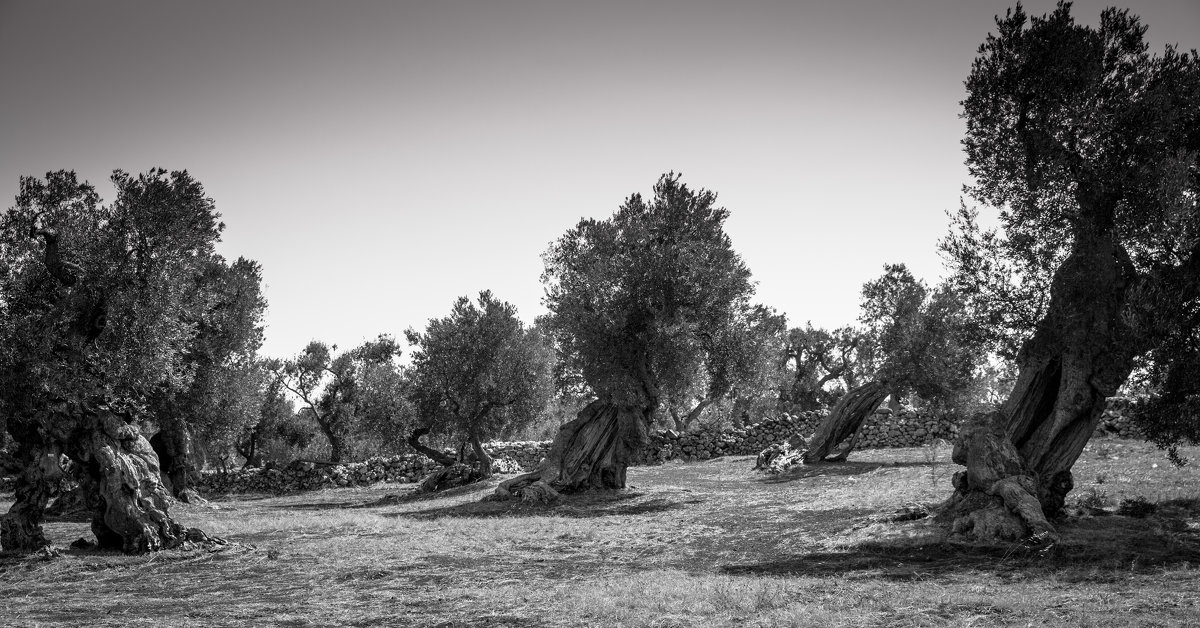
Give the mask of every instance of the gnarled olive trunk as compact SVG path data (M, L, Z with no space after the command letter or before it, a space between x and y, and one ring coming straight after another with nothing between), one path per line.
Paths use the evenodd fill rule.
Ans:
M943 506L942 519L951 521L954 532L982 542L1017 539L1029 535L1053 541L1057 533L1048 522L1059 514L1073 483L1070 471L1098 423L1107 397L1113 395L1132 370L1134 356L1139 350L1137 330L1131 324L1127 309L1135 275L1127 254L1106 234L1078 237L1076 248L1055 274L1048 312L1018 358L1020 373L1013 390L1000 413L975 420L968 428L961 430L955 446L955 460L968 469L955 475L955 495Z
M864 384L849 391L837 402L807 442L808 449L802 456L803 464L812 464L827 460L844 460L853 448L857 438L857 432L867 417L871 415L889 393L889 386L884 382L875 381ZM841 448L834 450L841 443Z
M170 495L161 480L157 456L134 422L105 409L99 409L85 419L90 424L86 434L72 446L71 456L82 465L81 481L86 499L93 512L91 528L101 548L119 549L127 553L142 553L177 546L185 540L188 531L168 514Z
M536 471L502 482L496 490L497 497L519 496L523 499L544 501L555 498L559 492L572 492L591 489L613 489L624 488L626 484L626 469L648 442L648 429L653 408L641 406L622 406L598 400L591 403L578 413L577 417L560 428L546 457Z
M177 546L186 541L209 541L208 537L198 530L184 528L169 515L170 495L161 480L157 456L132 419L102 408L76 415L62 414L48 415L47 432L68 457L78 465L78 477L85 502L92 513L91 527L100 547L122 550L127 553L143 553ZM16 501L0 524L3 549L11 551L30 551L48 544L42 530L43 512L61 473L56 444L28 451L23 457L26 466L17 483Z
M20 443L14 453L12 462L19 465L21 470L16 477L14 492L15 501L6 514L0 519L0 546L6 551L32 552L50 544L44 535L42 524L46 507L61 476L61 469L58 462L59 454L57 448Z
M476 432L470 433L470 442L479 466L479 472L481 479L491 478L492 474L492 469L493 461L484 448L480 438Z
M183 502L192 503L203 501L191 486L191 478L198 473L194 464L195 456L192 438L184 422L178 419L170 419L162 422L160 429L149 441L158 459L165 486L172 495Z

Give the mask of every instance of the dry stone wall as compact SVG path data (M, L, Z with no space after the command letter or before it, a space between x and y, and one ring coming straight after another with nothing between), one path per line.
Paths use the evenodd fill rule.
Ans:
M208 494L249 492L282 493L334 487L368 486L379 482L414 483L441 466L419 453L333 466L309 462L295 462L285 468L251 469L225 473L205 473L198 484L200 490ZM672 460L696 461L734 455L753 455L796 434L806 437L812 433L824 415L817 411L765 419L749 426L725 430L707 429L683 433L667 430L654 432L638 463L644 465L660 464ZM896 413L882 409L866 420L860 430L858 449L920 446L942 439L953 442L958 430L956 422L949 417L929 415L910 409L903 409ZM494 460L494 470L500 473L515 473L534 470L548 452L551 441L488 442L485 447ZM1139 437L1128 417L1128 400L1114 399L1104 414L1096 435L1109 434L1127 438Z

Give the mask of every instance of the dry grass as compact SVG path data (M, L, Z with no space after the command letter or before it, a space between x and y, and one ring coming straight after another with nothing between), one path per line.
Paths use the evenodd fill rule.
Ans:
M1200 470L1174 468L1148 444L1108 440L1093 442L1077 466L1075 497L1114 511L1122 500L1139 497L1160 503L1158 515L1142 519L1111 515L1073 519L1062 526L1064 539L1052 556L1031 555L1020 548L977 549L948 544L941 531L926 521L881 525L872 518L909 502L931 503L946 497L951 468L945 448L860 451L848 463L803 469L775 478L755 474L749 457L630 470L631 490L570 498L550 507L478 501L492 486L473 487L432 499L410 499L396 485L324 491L284 497L244 496L217 502L214 508L180 505L174 512L182 521L239 543L221 552L165 552L143 558L69 549L50 561L29 557L0 557L0 625L7 626L794 626L1160 626L1200 624ZM85 522L49 523L48 534L61 546L88 534Z

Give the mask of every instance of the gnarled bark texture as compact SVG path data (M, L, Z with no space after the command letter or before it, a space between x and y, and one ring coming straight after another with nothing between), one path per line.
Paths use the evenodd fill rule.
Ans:
M204 501L191 486L191 479L198 473L194 463L195 457L192 438L185 424L179 418L163 421L158 432L148 440L158 458L164 484L169 492L180 501L191 503L200 503Z
M626 486L626 469L648 442L648 427L652 410L648 407L617 405L598 400L591 403L578 413L577 418L562 426L553 441L549 452L537 470L503 482L497 487L495 495L500 498L519 497L524 500L547 501L555 498L559 493L595 489L618 489Z
M863 423L889 394L888 386L885 382L875 381L857 387L847 392L834 406L829 413L822 421L812 436L807 440L808 448L802 456L803 464L812 464L827 460L845 460L857 441L857 433ZM835 450L839 444L843 445Z
M955 446L955 461L968 467L955 476L955 493L942 508L941 518L951 521L953 530L977 541L1011 540L1028 536L1053 540L1056 534L1049 521L1059 515L1073 483L1070 471L1101 418L1106 397L1113 395L1132 370L1134 358L1141 349L1128 307L1137 303L1134 270L1126 252L1107 233L1079 235L1075 249L1057 272L1052 286L1050 307L1032 338L1025 344L1018 359L1020 374L1009 398L1000 413L978 419L960 433Z
M45 510L61 475L58 459L59 453L56 448L19 442L12 460L22 467L16 478L14 489L14 503L7 514L0 519L0 547L7 551L35 551L50 544L44 535L42 525Z

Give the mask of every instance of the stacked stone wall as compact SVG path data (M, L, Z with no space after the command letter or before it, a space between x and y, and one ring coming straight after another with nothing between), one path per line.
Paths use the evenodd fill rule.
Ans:
M225 473L205 472L196 487L208 494L237 493L284 493L325 488L367 486L380 482L402 483L418 481L441 466L421 454L407 454L388 458L374 458L361 462L336 465L299 461L282 468L248 469ZM706 428L682 433L671 430L655 431L636 464L649 465L675 460L694 461L734 455L755 455L765 448L796 435L807 438L825 416L819 412L803 412L796 415L786 414L743 427L721 430ZM958 429L956 421L948 417L907 409L894 413L882 408L866 420L860 430L857 449L922 446L939 440L953 441ZM488 442L485 447L494 460L494 470L500 473L514 473L534 470L549 451L550 441ZM1096 436L1142 437L1131 421L1128 399L1113 398L1104 412ZM0 491L11 491L12 478L0 478Z

